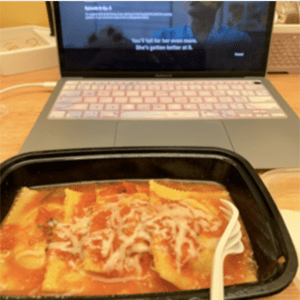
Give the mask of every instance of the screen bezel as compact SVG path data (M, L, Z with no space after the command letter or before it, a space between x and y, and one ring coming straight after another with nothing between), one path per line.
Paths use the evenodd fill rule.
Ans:
M114 71L97 69L99 70L66 67L64 61L65 53L63 45L62 36L60 14L60 6L59 1L53 3L54 10L55 22L56 38L57 42L60 71L62 77L76 77L87 78L91 77L102 78L106 77L113 78L128 77L137 78L203 78L212 77L210 78L221 77L242 77L265 76L267 68L267 63L274 18L276 2L270 0L268 11L268 15L266 29L266 34L265 43L263 48L261 68L257 69L235 70L192 70L161 70L159 69L151 71L145 71L144 69L134 70L118 70Z

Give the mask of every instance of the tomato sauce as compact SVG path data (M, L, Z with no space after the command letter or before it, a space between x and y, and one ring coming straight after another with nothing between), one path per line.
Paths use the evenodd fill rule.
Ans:
M32 189L38 192L32 195L25 189L20 191L13 206L17 207L26 198L26 205L17 210L13 209L8 214L20 214L4 220L0 228L0 295L104 295L148 293L210 288L211 266L214 250L228 223L226 217L220 208L221 204L220 199L231 200L230 195L223 186L212 182L195 182L160 180L158 181L125 181L79 184L38 188ZM248 235L241 221L245 251L241 254L227 256L224 263L224 280L226 285L257 281L257 269ZM64 219L67 213L70 218Z

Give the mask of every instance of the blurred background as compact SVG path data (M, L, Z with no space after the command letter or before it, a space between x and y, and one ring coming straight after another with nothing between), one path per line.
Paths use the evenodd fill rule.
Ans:
M47 27L49 27L46 5L44 1L0 1L0 28L7 28L12 27L33 25Z

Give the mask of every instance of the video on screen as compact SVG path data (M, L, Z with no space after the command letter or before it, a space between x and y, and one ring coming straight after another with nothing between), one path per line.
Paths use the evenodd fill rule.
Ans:
M67 64L90 69L154 69L177 70L238 69L255 68L259 67L264 43L268 9L268 2L234 2L172 1L112 1L96 2L92 1L80 2L67 2L60 2L62 34L63 44L65 51Z

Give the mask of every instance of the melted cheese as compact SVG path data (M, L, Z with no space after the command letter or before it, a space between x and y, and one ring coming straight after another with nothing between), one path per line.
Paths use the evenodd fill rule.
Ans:
M191 259L199 259L200 251L203 247L198 237L202 231L209 231L213 223L213 228L218 228L222 224L211 215L201 209L191 206L188 202L171 200L159 205L151 203L145 194L138 193L131 195L118 195L118 201L101 203L93 213L91 221L89 217L77 218L73 223L61 223L56 226L55 231L56 241L49 245L49 249L70 253L74 255L78 254L83 260L84 270L107 274L117 271L121 277L124 272L142 277L143 269L140 259L142 254L146 252L151 254L151 242L154 236L163 241L167 242L175 259L176 269L180 272L182 266ZM100 212L107 212L110 216L105 223L105 228L90 232L90 225ZM184 246L188 250L183 254ZM90 259L96 255L97 259ZM127 209L124 215L125 207Z
M54 233L56 237L56 239L54 242L50 243L48 249L51 250L59 250L63 252L67 252L73 254L79 254L81 258L83 257L82 250L82 244L84 240L81 238L87 234L89 227L90 221L89 217L80 218L74 217L74 223L59 223L56 225Z

